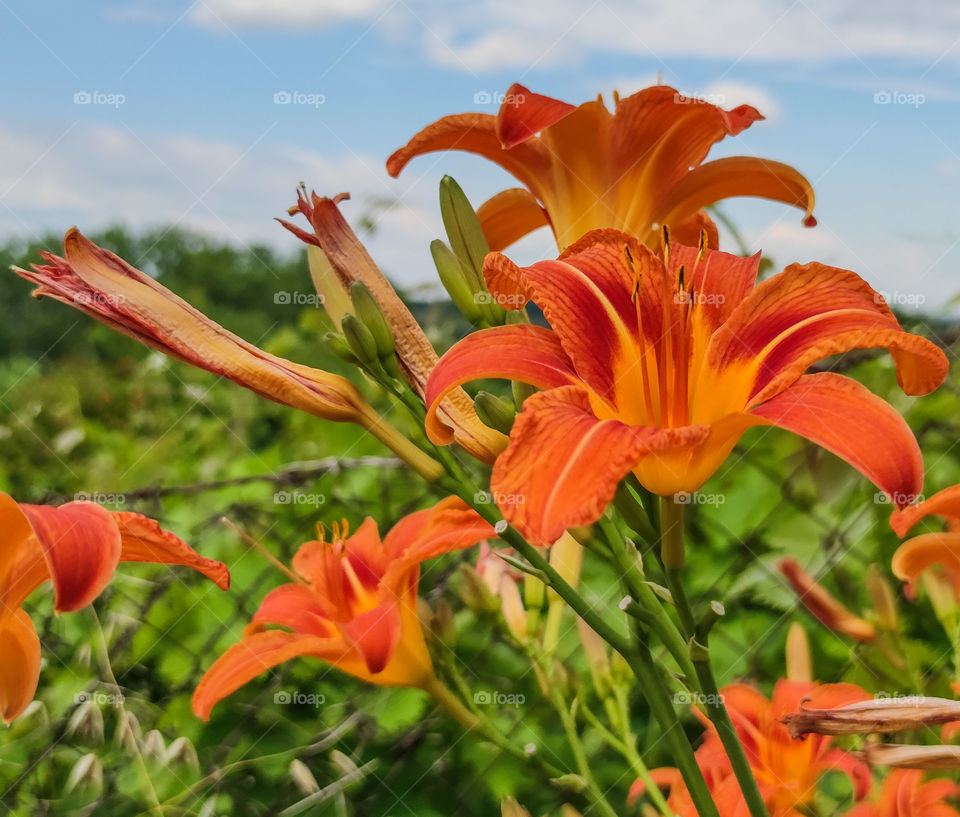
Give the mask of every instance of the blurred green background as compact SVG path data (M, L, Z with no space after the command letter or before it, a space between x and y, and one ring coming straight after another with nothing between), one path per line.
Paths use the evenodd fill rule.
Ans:
M0 488L22 501L56 503L84 494L155 517L205 555L227 561L234 578L229 594L184 569L126 564L92 609L55 618L48 587L27 601L45 647L38 699L26 715L0 733L0 814L34 815L398 815L496 815L502 795L513 794L538 815L556 808L555 795L522 766L460 730L420 691L374 689L309 658L291 662L249 684L216 708L208 726L190 714L189 697L204 669L239 636L264 595L285 577L220 521L226 517L287 562L299 543L315 537L315 523L375 516L384 532L404 514L440 499L357 428L328 423L268 402L228 382L151 352L59 303L30 300L30 285L10 274L0 277ZM885 523L890 509L853 469L785 432L756 428L702 493L724 499L691 508L690 561L694 596L724 600L729 614L715 629L715 662L720 682L750 679L768 692L783 670L783 646L789 624L799 619L810 632L819 679L855 681L876 692L950 694L947 683L954 671L950 640L932 622L929 602L900 600L911 663L930 670L918 679L826 630L800 608L773 568L779 557L793 555L858 613L870 606L862 578L869 562L887 565L898 542ZM141 268L228 328L277 355L359 379L328 354L320 339L329 326L322 310L278 293L311 293L304 256L281 258L267 248L238 249L175 230L136 235L116 229L91 237ZM426 564L420 590L435 609L453 608L436 648L458 664L473 690L524 695L524 704L495 712L505 732L562 765L570 762L555 715L524 658L494 635L495 617L475 614L463 604L458 563L476 560L475 549ZM890 358L860 353L831 363L860 379L903 411L925 449L928 493L959 481L957 377L933 395L918 401L898 392ZM585 726L596 772L623 812L631 775ZM468 328L443 304L413 305L440 348ZM587 559L584 592L613 618L621 595L614 577ZM574 624L568 619L561 645L570 690L592 695ZM633 701L633 717L651 766L669 763L642 700ZM0 248L0 265L25 264L59 243L51 236L38 246L13 241ZM913 316L905 322L927 335L954 337L950 324ZM370 400L403 428L404 416L366 385ZM109 695L112 677L122 690L123 701Z

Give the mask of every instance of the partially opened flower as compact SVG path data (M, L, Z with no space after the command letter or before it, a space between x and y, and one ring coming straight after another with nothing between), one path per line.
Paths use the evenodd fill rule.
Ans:
M871 780L869 768L852 755L833 746L831 737L812 734L800 739L792 738L782 720L788 713L798 711L803 700L820 708L839 706L869 697L865 691L851 684L819 684L782 679L777 682L771 700L750 686L735 684L722 688L721 694L758 784L759 790L772 817L801 817L814 798L821 775L831 771L841 771L850 778L856 799L862 799L869 791ZM696 752L697 761L723 817L749 813L715 726L696 708L695 713L707 729L704 740ZM697 814L678 769L658 769L651 772L654 782L670 789L668 804L673 812L684 817L693 817ZM635 800L644 790L639 780L631 789L631 800Z
M89 605L109 583L120 561L157 563L188 566L205 575L223 589L229 588L229 573L223 563L202 557L151 518L130 512L110 512L95 503L77 501L54 507L18 503L8 495L0 492L0 640L0 718L8 723L21 714L34 697L40 674L40 641L30 618L22 606L27 597L44 582L53 582L56 613L77 611Z
M872 641L876 636L876 628L868 621L854 614L841 603L820 584L792 558L784 558L778 563L778 567L785 577L800 601L813 616L830 629L862 642Z
M490 292L510 293L519 304L531 299L541 308L551 328L519 324L480 330L459 341L443 358L427 383L428 433L436 443L453 439L434 409L450 389L479 378L509 378L543 389L526 400L511 432L509 447L496 459L491 486L494 495L513 499L501 508L506 518L539 544L554 542L566 528L594 522L614 495L619 480L632 471L647 489L664 496L697 490L725 460L742 434L751 426L774 425L795 432L843 458L901 504L920 491L923 460L912 432L896 410L854 380L834 373L804 374L818 360L856 348L887 347L895 359L899 384L909 394L925 394L943 382L948 366L944 353L928 340L904 331L881 297L855 273L818 264L795 265L756 285L759 257L746 258L674 244L658 255L624 232L600 229L585 236L554 261L542 261L521 269L497 252L487 257L484 272Z
M845 817L960 817L960 811L947 800L960 797L960 786L953 781L945 779L934 779L925 782L923 770L893 769L885 777L877 797L870 802L861 804L846 812Z
M50 297L76 308L108 326L170 356L229 379L279 403L297 408L324 419L361 425L429 479L439 476L440 467L392 427L370 406L351 382L340 376L279 358L266 352L232 334L148 276L105 249L98 247L74 228L65 233L63 258L50 253L42 253L47 265L33 265L31 271L14 267L14 272L37 285L34 297Z
M728 135L736 135L762 117L755 108L744 104L728 112L708 102L684 96L669 86L657 85L616 100L613 114L599 99L576 106L532 92L516 83L509 90L497 115L471 113L447 116L424 128L387 160L388 173L396 177L412 158L436 150L460 150L478 154L500 165L524 185L498 193L478 211L492 249L502 249L534 229L549 224L562 250L591 229L610 227L621 229L648 243L655 242L659 225L668 224L679 238L693 244L702 228L711 232L711 246L716 246L716 229L701 208L731 196L754 196L780 201L803 209L807 225L816 224L811 214L815 198L810 183L791 166L758 157L730 157L703 163L711 147Z
M936 567L943 572L949 586L960 602L960 485L955 485L940 491L925 501L893 512L889 523L901 538L922 519L933 515L942 517L946 523L946 530L939 532L924 533L914 537L903 543L893 556L892 569L894 574L907 583L908 593L913 596L917 579L928 569Z
M416 608L420 566L423 561L494 536L493 527L458 498L449 498L430 508L405 517L381 540L375 521L368 517L354 534L349 536L346 524L333 528L333 539L306 542L293 559L293 583L282 585L267 595L240 642L226 651L203 677L194 695L193 708L197 715L208 720L213 705L271 667L296 657L307 656L321 659L361 679L378 685L429 687L435 675ZM269 624L285 629L268 629Z
M377 266L340 212L338 205L347 195L341 195L332 199L311 194L309 200L302 191L298 191L298 202L295 210L306 217L314 232L307 232L291 222L279 220L282 225L307 244L309 248L319 250L329 267L327 275L333 279L326 282L323 289L345 292L354 280L363 283L370 291L382 310L392 331L401 370L414 391L423 398L428 378L439 359L431 343L415 318ZM491 462L506 444L505 436L480 422L467 394L460 388L447 395L439 411L453 430L457 443L478 459ZM341 316L330 314L337 323Z

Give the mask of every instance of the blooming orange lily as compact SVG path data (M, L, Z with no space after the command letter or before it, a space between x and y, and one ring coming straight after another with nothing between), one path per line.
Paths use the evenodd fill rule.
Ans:
M728 197L756 196L794 205L805 211L805 223L813 226L814 195L810 183L791 166L758 157L730 157L703 163L712 145L729 135L736 135L763 116L748 104L728 111L702 100L690 98L665 85L650 87L621 99L615 93L615 111L611 113L600 98L577 106L512 85L497 115L472 113L447 116L423 129L387 160L388 173L396 177L412 158L431 151L456 149L478 154L502 166L525 186L504 190L477 211L492 249L502 249L534 229L549 224L562 250L591 229L609 227L625 230L649 245L656 242L658 225L668 224L681 242L696 243L701 228L710 232L710 246L717 246L715 226L701 208Z
M442 469L376 413L351 382L340 376L298 364L269 354L224 329L150 277L86 238L74 227L64 237L64 257L43 253L47 265L34 265L30 271L14 267L16 274L38 285L34 297L50 297L79 309L102 323L172 357L227 378L267 398L329 420L360 424L429 479L435 479Z
M204 558L154 520L133 512L110 512L95 503L77 501L54 507L18 503L8 495L0 492L0 529L4 540L0 550L0 718L7 724L21 714L35 695L40 675L40 642L32 621L21 605L43 582L51 581L55 591L55 612L74 612L87 606L100 594L113 575L120 561L157 563L188 566L210 578L222 589L229 588L229 573L223 563Z
M960 602L960 485L955 485L940 491L925 501L895 511L891 516L891 525L897 534L902 537L919 522L927 516L938 515L946 521L946 531L920 534L903 543L893 556L892 569L896 576L907 583L908 593L914 594L916 581L924 571L936 565L944 571L947 580Z
M193 711L205 721L216 703L273 666L299 656L317 657L369 683L388 686L415 686L429 689L436 678L416 608L421 561L464 547L495 535L492 526L458 498L449 498L428 509L404 517L381 542L375 521L368 517L351 537L345 524L333 528L333 539L306 542L294 557L292 576L296 581L281 586L267 595L241 640L220 657L202 679L193 697ZM286 629L266 629L269 623Z
M556 259L520 268L498 253L488 254L483 271L491 293L510 295L505 303L536 302L552 328L521 324L485 329L466 336L445 355L427 383L428 433L436 443L450 442L451 436L434 409L450 389L477 378L507 378L543 389L526 400L510 434L510 444L495 462L491 486L495 496L524 499L504 504L504 516L538 544L554 542L566 528L595 521L612 498L619 481L632 470L647 489L664 496L696 490L719 468L747 427L772 424L799 434L848 461L898 502L920 491L923 470L919 447L901 415L855 380L833 373L804 374L817 360L855 348L885 347L892 351L901 387L909 394L925 394L943 382L948 366L945 354L927 339L904 332L882 298L855 273L818 264L795 265L756 285L759 255L748 258L666 242L659 256L625 232L598 229L583 237Z
M820 735L809 735L799 740L792 738L781 720L787 714L799 710L803 701L824 709L869 698L864 690L852 684L820 684L779 679L770 700L754 688L741 684L730 685L720 691L748 759L771 817L800 817L814 798L819 777L826 772L834 770L846 773L852 781L855 799L862 799L869 791L871 779L868 767L852 755L832 746L832 738ZM696 751L697 761L723 817L738 817L749 813L716 728L702 712L693 710L706 728L704 742ZM672 811L682 817L694 817L697 813L678 770L664 767L650 772L654 782L670 789L668 804ZM630 800L635 800L645 789L638 780L631 789Z
M878 796L874 801L858 805L846 813L845 817L960 817L960 810L947 802L947 798L957 798L960 794L960 787L955 782L945 779L936 779L924 783L924 774L921 770L895 769L890 772L884 780Z
M277 219L280 223L308 245L309 250L319 251L328 268L327 280L323 286L326 303L336 300L349 303L348 288L353 281L360 281L370 290L383 312L393 333L399 364L406 379L419 396L423 397L429 375L438 362L436 351L417 321L370 256L339 210L338 203L348 197L345 193L332 199L312 193L309 200L302 191L298 191L298 203L291 211L300 213L306 217L314 232L308 232L288 221ZM490 463L506 444L504 435L484 425L478 418L468 395L460 388L448 394L440 411L454 431L456 440L469 454ZM328 309L334 322L339 324L342 315Z

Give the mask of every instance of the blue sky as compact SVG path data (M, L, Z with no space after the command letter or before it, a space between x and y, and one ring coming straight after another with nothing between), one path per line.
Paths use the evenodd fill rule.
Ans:
M297 181L329 194L350 190L347 218L359 216L373 199L398 198L401 203L384 215L370 248L385 270L407 285L433 280L427 244L441 232L435 189L443 173L455 175L476 202L509 184L509 178L479 158L443 153L416 161L397 182L386 175L383 160L416 130L446 113L497 109L477 96L505 90L513 80L576 103L616 88L623 93L661 79L689 93L714 95L730 107L749 101L769 117L718 148L715 155L755 154L793 163L816 184L820 228L804 230L797 212L768 202L734 201L725 206L754 248L766 250L778 263L819 260L854 269L897 298L932 308L960 291L960 5L943 2L904 3L801 0L675 0L666 5L626 0L474 0L468 3L433 0L247 0L67 2L0 0L3 121L0 125L0 235L24 235L76 224L88 231L119 221L138 226L177 223L240 243L267 242L294 250L296 241L270 220L292 202ZM514 253L522 261L555 252L548 235L528 238ZM275 93L298 91L304 104L275 105ZM90 104L76 104L74 95L91 93ZM874 97L885 92L892 101L879 105Z

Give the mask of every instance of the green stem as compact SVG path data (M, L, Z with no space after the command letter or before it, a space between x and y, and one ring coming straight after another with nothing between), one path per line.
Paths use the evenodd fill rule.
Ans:
M752 817L770 817L767 810L742 743L725 706L710 664L708 641L709 628L705 626L698 634L679 571L683 563L683 506L668 498L663 498L661 505L661 539L666 579L686 635L693 647L692 658L702 694L701 701L709 718L716 728L743 794ZM677 553L680 553L679 565L676 560Z
M629 705L626 697L621 687L617 687L614 691L620 710L620 718L623 735L623 744L625 748L626 757L634 772L645 785L645 792L648 797L665 817L673 817L674 812L670 808L660 789L653 780L648 769L636 747L636 737L633 733L630 726Z
M622 655L636 678L643 694L663 731L663 737L667 742L697 810L701 817L720 817L710 793L691 746L669 699L666 695L668 688L657 673L653 658L645 642L634 648L629 639L596 613L584 599L553 569L545 558L516 531L508 527L499 535L534 567L543 572L552 588L597 634ZM500 520L496 507L488 505L474 505L467 485L450 485L452 489L489 521L495 523Z

